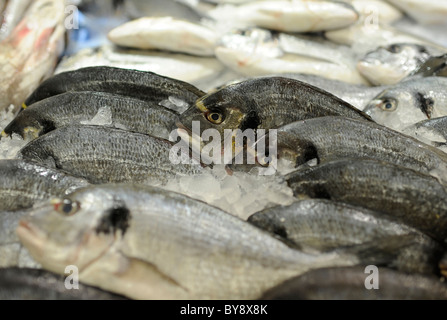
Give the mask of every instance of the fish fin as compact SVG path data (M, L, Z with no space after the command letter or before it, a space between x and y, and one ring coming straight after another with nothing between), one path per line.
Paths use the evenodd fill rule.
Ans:
M418 92L417 94L416 92L416 99L418 103L418 105L422 112L426 115L428 119L431 119L434 109L434 100Z
M414 235L401 236L391 236L353 246L340 249L347 253L357 256L362 263L380 265L389 265L399 256L402 250L414 244Z

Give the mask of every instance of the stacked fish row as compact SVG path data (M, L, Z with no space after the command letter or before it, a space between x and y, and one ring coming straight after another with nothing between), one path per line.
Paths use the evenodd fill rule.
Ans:
M5 102L24 107L4 129L2 143L19 134L26 143L14 159L1 161L1 211L0 265L20 267L0 271L6 294L23 294L23 286L42 299L43 287L48 298L112 298L155 299L232 299L325 298L446 299L446 286L437 279L447 266L442 257L445 250L447 155L438 148L445 140L429 139L429 145L390 128L405 132L419 128L444 132L445 100L445 55L445 49L421 39L400 34L404 43L371 53L373 57L403 57L411 53L416 63L410 73L406 67L391 83L379 73L371 71L371 55L355 68L347 48L313 36L283 34L276 31L324 31L327 38L353 47L365 44L360 41L366 17L356 0L351 5L322 1L308 2L258 1L245 4L215 7L207 13L217 21L231 11L244 30L220 37L206 27L164 18L139 19L109 33L109 39L122 46L142 45L144 50L155 48L197 55L213 55L238 74L238 82L206 93L191 84L151 72L105 67L80 68L77 63L71 72L62 72L65 66L28 96ZM278 159L292 164L289 175L277 174L289 186L296 200L289 205L271 206L249 216L248 221L235 217L235 213L163 188L179 176L196 177L217 171L190 159L190 154L181 154L186 164L174 164L170 157L174 142L167 139L178 126L191 133L193 121L199 121L201 130L214 129L221 133L226 129L278 129ZM48 289L49 281L60 280L68 264L79 268L82 293L73 295L58 284ZM380 290L365 290L365 265L380 266ZM114 58L116 63L125 64L130 51L110 47L96 51ZM387 34L398 35L397 30L382 24L375 34L374 47L386 43ZM232 165L230 170L256 174L257 165ZM296 60L297 49L317 57ZM426 21L422 10L406 12L415 18ZM135 42L130 31L149 34ZM388 13L386 2L376 1L381 13ZM396 9L387 22L392 21L402 16ZM368 81L386 86L367 88ZM155 55L138 52L139 59ZM32 281L44 274L44 283ZM334 19L321 19L329 11ZM288 15L303 14L299 20ZM167 26L173 27L166 34L162 29ZM87 284L109 292L99 292ZM240 80L255 75L264 77ZM191 64L196 57L188 56Z
M445 189L440 180L429 174L447 165L447 155L437 149L375 123L368 116L337 97L300 81L281 77L258 78L227 86L208 95L186 83L144 72L98 66L60 74L45 81L26 101L27 107L5 129L5 135L16 133L31 139L18 153L19 160L4 160L5 172L14 172L8 181L7 198L19 195L10 205L26 205L19 200L24 194L36 196L28 205L35 203L32 214L22 211L9 221L9 227L15 223L20 242L12 235L8 240L18 246L24 245L33 259L45 269L63 275L68 264L78 266L82 283L133 299L249 299L282 297L290 282L283 282L306 273L287 296L305 298L301 290L313 275L305 272L318 269L332 277L352 275L344 290L357 286L359 268L372 263L384 267L385 275L410 278L416 290L405 294L397 289L395 297L418 298L446 298L446 288L437 281L438 265L444 250L446 215ZM128 107L152 110L154 117L163 116L159 103L166 100L189 109L175 117L175 123L186 129L192 129L192 121L199 121L202 129L278 129L278 156L298 166L316 158L318 166L300 168L284 177L298 199L291 205L270 208L254 214L246 221L206 203L154 186L151 177L162 184L177 174L198 175L206 169L198 165L172 165L168 158L171 142L147 134L152 125L133 123ZM106 105L112 121L99 126L85 123ZM79 105L85 104L85 96L90 97L89 108L57 108L62 101ZM219 115L219 119L205 116L211 112ZM169 130L175 127L170 121L164 129ZM24 248L16 252L20 260ZM390 281L387 285L398 286Z

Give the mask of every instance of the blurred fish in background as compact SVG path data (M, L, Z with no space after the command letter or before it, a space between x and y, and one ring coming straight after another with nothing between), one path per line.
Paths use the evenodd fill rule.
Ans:
M14 111L18 109L30 93L44 80L53 74L54 69L63 50L65 29L64 24L64 0L36 0L31 4L18 24L6 38L0 42L0 69L3 75L0 81L0 110L6 110L12 103Z

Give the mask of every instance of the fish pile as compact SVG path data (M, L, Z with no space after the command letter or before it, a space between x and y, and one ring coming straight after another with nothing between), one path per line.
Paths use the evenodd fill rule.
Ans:
M0 1L0 55L6 57L1 64L6 76L0 86L0 296L5 299L175 299L187 300L324 299L447 299L447 253L447 113L446 76L447 39L424 37L423 28L444 27L447 11L444 2L409 0L282 1L276 0L138 1L74 1L54 0L20 1ZM80 8L80 29L66 30L66 6ZM67 267L75 267L80 290L67 289ZM380 290L370 290L367 285L368 270L378 270ZM405 27L406 21L418 22L420 35ZM70 37L62 60L60 43L66 33ZM104 25L94 25L105 18L104 12L114 17ZM90 48L76 43L84 35ZM239 133L248 134L238 143Z

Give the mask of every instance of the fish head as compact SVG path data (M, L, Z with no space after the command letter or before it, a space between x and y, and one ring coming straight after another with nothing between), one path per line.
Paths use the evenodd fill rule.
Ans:
M45 133L50 131L54 129L54 125L49 121L40 121L38 116L31 113L25 112L20 112L4 129L2 136L10 136L14 133L19 135L26 140L31 140L36 138Z
M205 133L212 133L213 130L220 140L222 149L224 148L225 141L230 141L240 132L236 129L243 131L247 129L257 129L259 125L259 118L256 111L256 105L254 101L248 98L242 93L237 90L237 84L233 84L218 90L202 97L196 101L195 105L190 108L180 115L178 126L185 129L190 134L200 140L203 147L204 144L203 139L201 139Z
M92 263L109 251L116 240L124 234L128 225L129 212L120 200L103 190L91 193L87 187L74 192L61 199L54 199L33 209L30 214L20 220L16 232L21 242L29 251L33 258L45 268L56 273L63 274L67 265L76 265L81 273ZM123 219L119 218L120 214Z
M302 140L293 134L293 131L291 132L286 131L288 126L283 126L285 130L279 129L277 135L277 155L278 159L288 161L286 162L292 163L294 167L298 167L312 160L316 159L319 161L318 157L318 153L316 148L311 142ZM289 125L292 126L293 124Z
M408 76L430 57L430 55L424 46L413 44L399 43L397 44L393 44L386 47L380 47L373 51L368 53L358 62L357 67L361 74L369 80L373 85L390 85L399 83L403 79Z
M410 90L405 90L400 87L395 87L384 91L368 103L364 110L364 112L372 118L375 122L399 131L408 126L427 119L431 117L432 111L426 109L422 104L420 95Z

